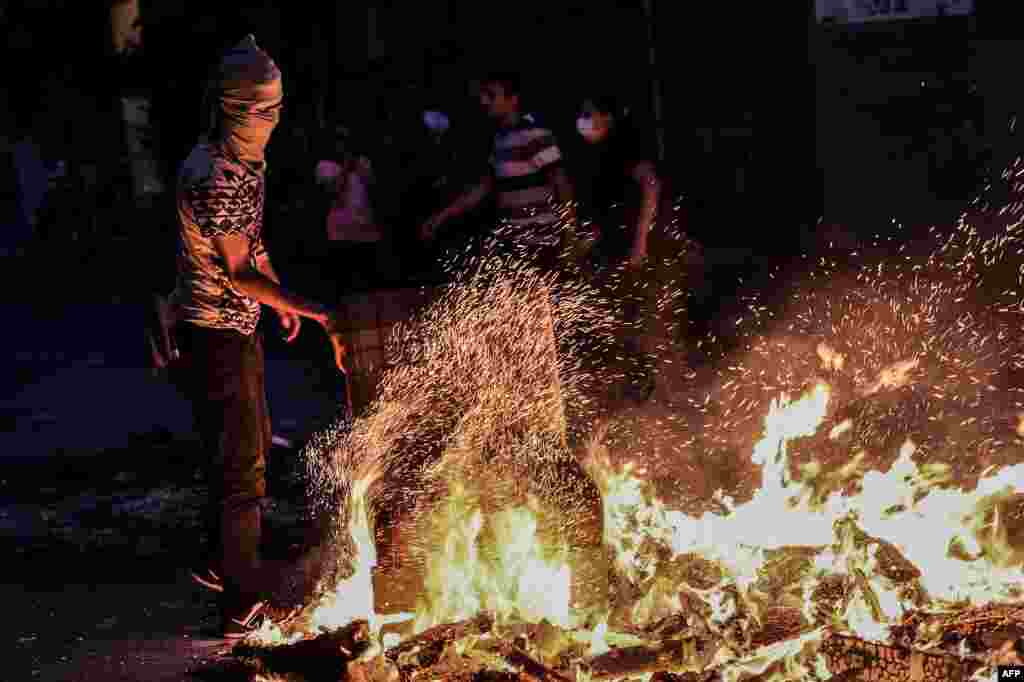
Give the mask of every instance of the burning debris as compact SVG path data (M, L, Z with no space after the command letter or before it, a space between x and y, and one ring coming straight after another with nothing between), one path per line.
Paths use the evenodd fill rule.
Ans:
M302 672L307 680L338 679L347 671L349 679L378 681L419 680L622 680L645 679L680 680L858 679L936 681L968 679L972 674L998 664L1021 663L1024 652L1020 643L1024 622L1019 613L990 618L991 606L952 616L920 613L909 614L901 628L912 629L926 621L949 639L943 647L926 648L923 643L882 643L822 629L809 629L796 609L774 609L754 637L754 646L746 656L729 656L722 640L692 636L677 624L685 620L681 615L666 629L665 624L612 635L606 651L594 653L595 632L564 630L548 623L499 626L488 616L432 628L374 656L365 657L373 648L367 623L362 621L289 646L237 645L233 655L250 661L253 672ZM979 654L952 643L963 630L971 630L972 636L995 638ZM801 655L807 662L795 662Z
M865 267L851 288L836 294L834 283L800 292L786 338L811 340L799 345L752 334L749 358L725 369L714 393L689 402L706 419L686 441L706 467L727 459L749 431L742 468L760 476L761 486L738 499L722 489L701 509L677 510L655 489L641 461L617 452L603 430L592 431L587 389L605 380L577 352L580 335L600 339L610 323L590 290L556 284L524 269L466 276L419 321L396 334L396 361L372 410L346 434L329 434L311 450L312 473L327 507L338 511L339 560L322 585L322 596L291 624L269 625L234 651L256 674L354 680L650 680L655 681L980 680L996 664L1019 661L1024 650L1023 465L1013 387L1004 380L1007 366L1024 366L1024 347L1010 334L1012 307L1005 292L981 310L972 296L1008 249L1020 249L1017 224L987 242L965 223L926 262Z

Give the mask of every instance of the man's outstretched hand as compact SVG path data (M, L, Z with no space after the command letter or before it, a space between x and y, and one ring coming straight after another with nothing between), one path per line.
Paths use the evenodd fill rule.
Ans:
M173 330L177 322L175 310L166 298L159 296L154 296L149 312L146 332L151 355L152 368L156 373L166 368L180 356L174 337Z
M279 322L284 333L284 338L285 342L289 343L295 340L299 334L301 327L301 317L294 313L277 311Z
M328 338L334 357L337 368L343 373L347 373L345 365L345 358L347 354L347 347L343 338L341 320L338 312L332 311L322 323Z

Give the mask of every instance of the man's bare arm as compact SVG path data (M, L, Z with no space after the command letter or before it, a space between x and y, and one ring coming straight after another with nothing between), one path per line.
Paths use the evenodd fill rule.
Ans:
M343 338L343 330L339 316L323 305L289 291L270 278L254 264L250 251L250 240L246 235L237 234L214 238L215 247L225 262L228 275L234 287L244 295L286 314L292 314L313 319L322 325L327 335L338 369L345 373L345 357L348 351Z
M652 224L655 218L661 194L661 182L651 162L641 161L632 168L630 175L641 187L642 195L641 209L635 228L632 257L634 261L639 261L646 257L647 251L648 236Z
M224 261L228 275L233 286L242 294L277 310L296 314L326 324L330 313L327 307L287 290L278 283L277 278L267 258L261 258L267 265L261 267L265 270L270 269L272 276L268 275L252 262L250 255L250 240L248 236L240 234L214 237L215 247Z
M555 190L556 197L559 202L572 202L575 198L575 193L571 182L563 166L557 165L549 170L547 174L549 184Z
M445 221L458 217L475 208L490 194L493 189L494 184L493 177L489 175L485 175L478 183L469 190L461 195L441 213Z
M425 238L431 238L438 227L452 219L459 217L478 206L494 189L494 177L488 174L483 177L477 184L454 200L451 204L428 220L421 228L421 236Z
M285 333L283 338L287 342L291 342L297 338L301 328L301 316L295 313L273 308L279 319L282 329ZM280 285L281 281L272 264L269 254L265 250L261 250L255 256L256 268L269 279L276 284Z

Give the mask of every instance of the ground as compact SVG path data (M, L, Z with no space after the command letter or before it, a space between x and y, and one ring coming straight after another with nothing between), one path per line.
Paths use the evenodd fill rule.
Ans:
M0 588L3 600L18 617L10 619L1 627L5 640L15 642L8 650L5 672L12 679L54 682L95 680L168 682L182 680L197 663L224 648L223 640L202 639L198 634L201 621L210 611L197 597L184 574L159 581L149 574L142 583L114 582L109 576L97 576L99 582L39 585L35 587L5 583Z
M0 626L4 640L13 643L5 661L5 673L18 680L181 680L189 668L224 644L203 639L203 628L213 624L214 611L210 593L196 589L186 573L199 541L198 514L203 497L193 469L195 442L165 437L144 442L140 439L127 453L27 461L4 467L5 484L0 495L0 551L5 556L0 593L11 614ZM271 459L270 492L273 497L267 509L268 554L282 554L302 536L302 493L294 477L299 456L294 449L275 448ZM157 461L172 464L160 472L150 464Z

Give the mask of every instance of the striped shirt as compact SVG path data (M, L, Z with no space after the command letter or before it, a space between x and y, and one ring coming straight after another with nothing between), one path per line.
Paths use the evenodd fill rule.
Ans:
M494 148L490 163L495 176L499 215L503 223L518 230L527 241L545 242L550 241L544 230L537 231L529 228L552 226L559 221L552 208L553 190L548 178L548 172L562 162L562 156L552 131L540 126L532 115L524 114L514 126L499 130L494 137Z

